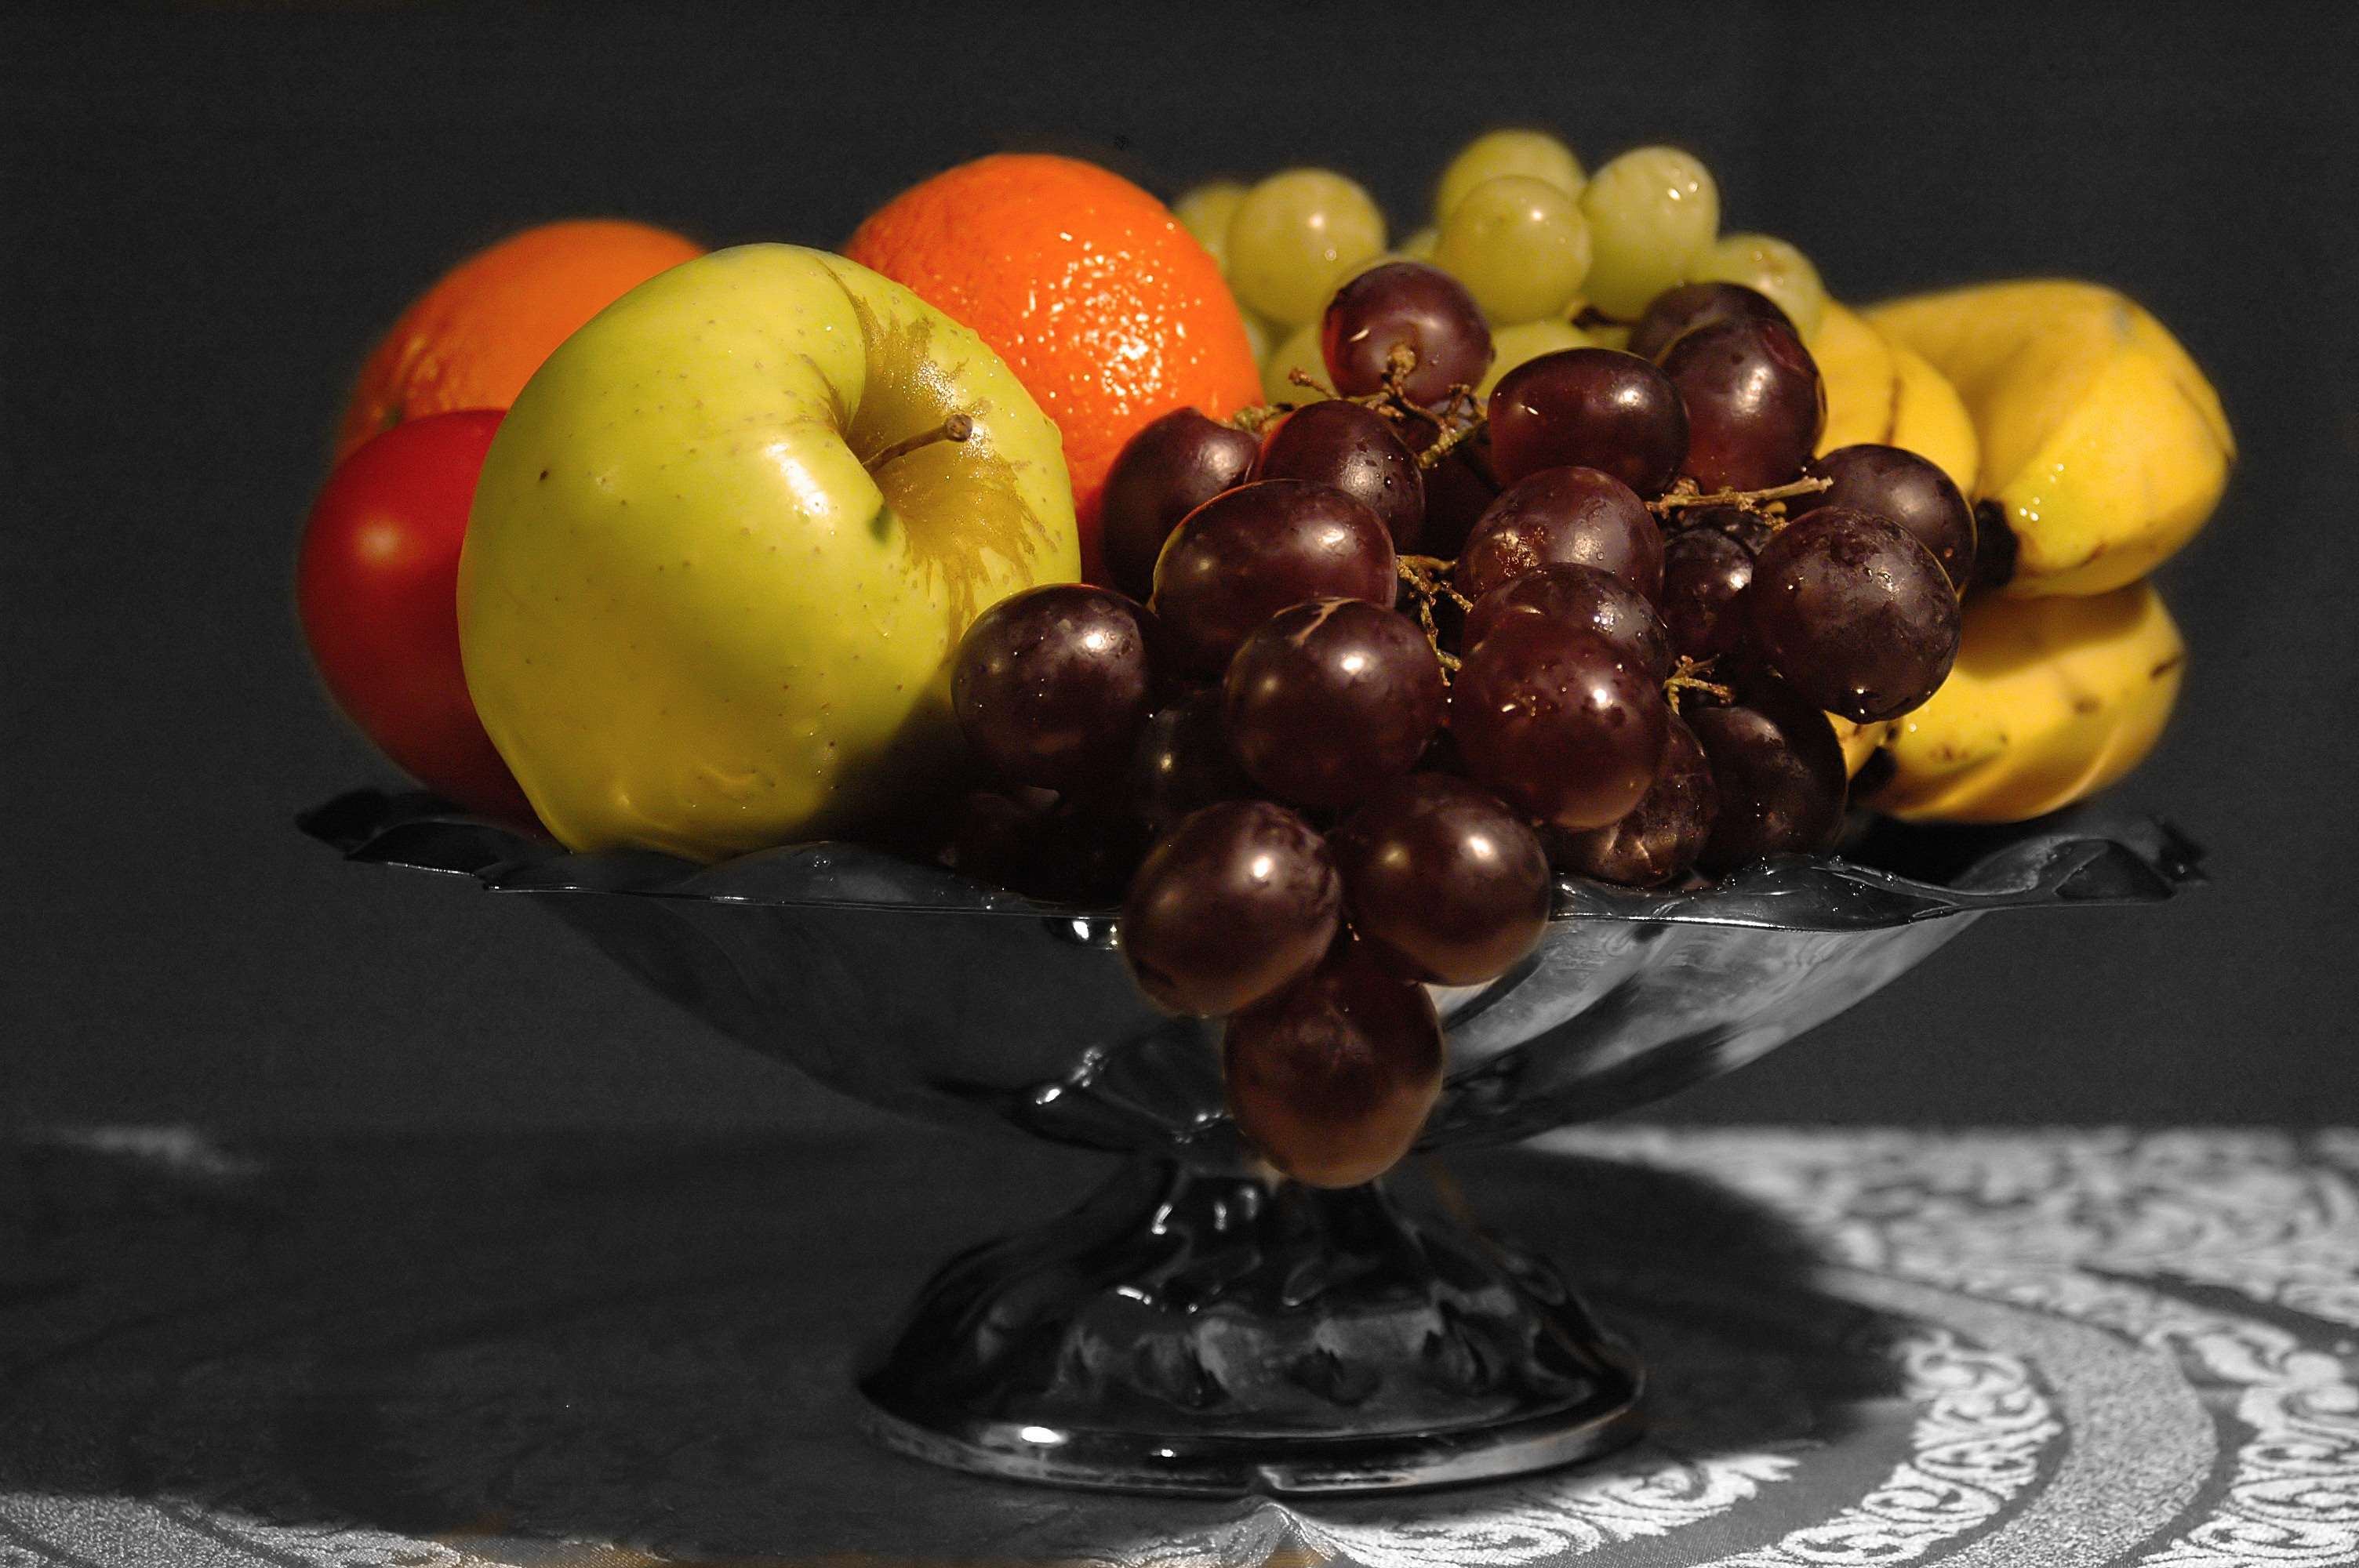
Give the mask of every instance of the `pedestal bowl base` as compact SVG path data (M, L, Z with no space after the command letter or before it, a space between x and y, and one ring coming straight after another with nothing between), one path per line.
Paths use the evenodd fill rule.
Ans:
M1208 1494L1373 1491L1507 1476L1597 1454L1636 1435L1640 1372L1548 1266L1452 1220L1405 1217L1377 1188L1326 1193L1254 1181L1225 1104L1212 1027L1162 1016L1138 989L1122 956L1115 912L1038 903L866 845L783 845L706 867L640 849L581 853L455 812L432 797L360 791L307 814L303 827L353 859L450 872L544 903L644 982L723 1033L866 1104L970 1130L998 1130L1147 1159L1056 1224L973 1251L946 1269L866 1362L861 1385L875 1435L904 1452L973 1472L1072 1486ZM2200 850L2167 825L2085 806L2031 823L1973 829L1864 824L1841 856L1777 857L1701 888L1641 891L1562 879L1538 950L1493 985L1443 996L1452 1065L1419 1144L1427 1152L1502 1144L1630 1108L1747 1063L1885 986L1978 919L2003 911L2160 903L2200 879Z
M1061 1219L964 1253L946 1267L872 1352L860 1380L872 1434L895 1450L957 1469L1071 1487L1203 1495L1383 1490L1506 1477L1611 1451L1637 1436L1641 1371L1547 1263L1451 1221L1401 1213L1379 1184L1332 1193L1140 1160Z

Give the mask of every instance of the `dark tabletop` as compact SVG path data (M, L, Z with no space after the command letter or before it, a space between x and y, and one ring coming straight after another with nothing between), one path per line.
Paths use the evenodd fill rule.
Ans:
M1481 1215L1547 1249L1653 1366L1647 1438L1595 1466L1485 1487L1360 1499L1133 1500L971 1479L887 1454L855 1437L847 1363L943 1254L1065 1203L1094 1162L1011 1144L596 1136L234 1143L180 1130L115 1129L16 1141L0 1160L0 1564L120 1568L727 1564L1466 1565L1896 1564L2217 1568L2359 1562L2359 1134L1614 1130L1451 1165ZM1397 1179L1411 1205L1425 1201L1432 1172Z

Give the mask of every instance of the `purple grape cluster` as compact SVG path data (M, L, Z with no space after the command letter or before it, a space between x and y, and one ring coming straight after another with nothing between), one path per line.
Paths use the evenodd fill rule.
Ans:
M1060 584L1014 595L975 621L955 658L951 701L972 752L995 779L957 812L949 856L961 870L1042 897L1121 904L1122 950L1146 995L1174 1014L1226 1018L1223 1058L1232 1115L1266 1158L1297 1180L1335 1186L1370 1180L1407 1152L1441 1085L1443 1036L1427 985L1481 986L1526 960L1545 930L1554 871L1649 886L1829 845L1843 816L1848 778L1828 712L1867 722L1906 712L1939 687L1957 649L1958 587L1973 576L1973 520L1940 470L1897 449L1853 447L1814 460L1824 397L1812 360L1775 304L1734 285L1686 285L1658 298L1632 331L1644 354L1576 348L1514 367L1479 407L1470 394L1494 352L1480 310L1446 273L1408 262L1362 273L1329 304L1321 341L1339 396L1303 404L1251 430L1182 408L1146 425L1118 458L1104 491L1109 587Z

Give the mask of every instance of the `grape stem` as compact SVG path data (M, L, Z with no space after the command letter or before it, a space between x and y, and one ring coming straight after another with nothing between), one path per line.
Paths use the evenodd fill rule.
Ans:
M1418 358L1415 349L1407 343L1395 343L1387 353L1382 385L1377 391L1349 399L1397 422L1408 416L1421 413L1407 394L1407 382L1417 367Z
M1397 572L1420 599L1429 601L1437 597L1446 597L1462 610L1472 610L1473 602L1457 589L1450 578L1455 562L1441 557L1410 554L1397 556Z
M1318 392L1323 400L1337 400L1341 395L1333 388L1298 366L1289 369L1288 377L1289 384Z
M1345 401L1362 406L1397 420L1403 408L1418 413L1400 392L1400 381L1414 365L1414 351L1397 347L1386 387L1375 393L1356 397L1346 397L1299 367L1288 370L1288 382L1318 394L1317 401ZM1228 425L1257 435L1280 417L1308 406L1304 403L1281 401L1246 406L1228 417Z
M1296 404L1280 402L1251 405L1238 409L1225 421L1230 427L1258 436L1272 423L1299 407Z
M1482 432L1488 420L1478 411L1468 415L1460 408L1462 400L1469 406L1473 403L1471 389L1461 384L1452 388L1450 400L1443 405L1437 417L1441 430L1433 442L1417 454L1417 461L1422 470L1436 468L1458 448Z
M1822 492L1832 487L1832 481L1827 478L1806 476L1784 484L1756 491L1722 491L1701 493L1692 487L1692 481L1683 479L1672 492L1647 503L1652 509L1661 514L1696 506L1732 506L1744 511L1759 514L1769 503Z
M1246 406L1230 416L1226 422L1232 427L1258 436L1277 419L1308 405L1304 402L1274 401ZM1288 370L1288 382L1318 395L1314 401L1338 400L1340 394L1299 366ZM1377 394L1377 399L1386 395Z
M1453 384L1444 401L1431 410L1419 406L1409 396L1406 386L1419 362L1414 347L1397 343L1388 352L1382 388L1364 395L1346 396L1299 366L1288 370L1288 382L1317 395L1317 401L1346 401L1373 410L1397 425L1406 425L1411 418L1433 421L1439 432L1433 443L1416 454L1420 470L1431 470L1484 428L1485 422L1469 384ZM1258 436L1277 420L1306 406L1299 402L1277 401L1243 406L1225 421L1232 427Z
M1397 557L1397 573L1417 601L1418 619L1443 672L1446 685L1462 665L1461 658L1443 648L1433 608L1435 598L1446 596L1462 609L1472 609L1471 601L1459 592L1448 578L1453 563L1432 556L1401 555Z
M1710 656L1701 659L1682 654L1678 657L1676 667L1664 682L1665 697L1675 714L1681 712L1682 694L1691 691L1701 691L1718 698L1723 704L1734 702L1734 692L1731 687L1705 678L1712 674L1715 659Z

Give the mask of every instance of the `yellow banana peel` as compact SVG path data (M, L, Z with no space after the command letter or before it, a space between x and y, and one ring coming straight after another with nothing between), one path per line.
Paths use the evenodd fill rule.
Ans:
M1989 823L2024 820L2061 807L2111 784L2145 757L2161 735L2180 689L2186 651L2178 628L2153 586L2142 581L2095 596L1979 597L1965 610L1962 652L1948 679L1925 705L1895 721L1883 745L1894 770L1869 802L1875 809L1906 819Z
M1891 428L1897 374L1890 343L1858 315L1839 303L1830 299L1818 330L1807 345L1820 370L1827 401L1827 415L1818 449L1821 454L1844 446L1882 442Z
M2101 594L2134 583L2183 545L2212 514L2234 459L2234 443L2217 394L2181 346L2153 316L2117 291L2094 284L2065 280L2027 280L1984 285L1901 299L1866 309L1865 322L1921 356L1954 386L1980 439L1979 495L1999 503L2018 543L2015 575L2004 591L2017 597Z
M1912 450L1942 469L1969 498L1975 495L1981 460L1980 439L1962 398L1947 380L1928 360L1905 345L1893 345L1896 370L1895 407L1888 444Z
M1919 353L1891 340L1855 312L1831 301L1810 347L1821 372L1828 404L1827 418L1817 450L1821 455L1844 446L1866 443L1897 446L1912 450L1940 467L1969 496L1974 493L1980 458L1979 439L1964 405L1940 372Z
M1890 720L1862 724L1831 712L1828 716L1844 757L1847 774L1855 777L1888 734L1891 727Z

